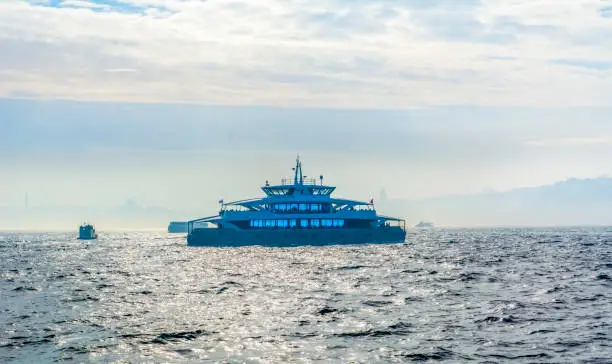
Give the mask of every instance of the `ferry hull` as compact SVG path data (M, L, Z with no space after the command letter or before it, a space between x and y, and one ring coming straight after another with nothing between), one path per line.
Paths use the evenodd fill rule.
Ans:
M406 234L400 227L384 227L386 228L353 229L277 230L236 230L220 228L210 228L194 229L187 237L187 246L193 246L231 247L244 246L257 246L280 247L339 245L404 243Z

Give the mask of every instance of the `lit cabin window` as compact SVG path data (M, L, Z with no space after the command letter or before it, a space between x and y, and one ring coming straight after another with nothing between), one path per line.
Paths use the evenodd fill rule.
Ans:
M321 219L321 226L325 228L328 227L332 227L333 222L332 221L334 220L328 219Z

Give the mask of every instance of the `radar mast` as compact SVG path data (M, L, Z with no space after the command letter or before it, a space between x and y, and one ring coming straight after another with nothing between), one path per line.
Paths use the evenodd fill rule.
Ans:
M294 185L303 185L303 182L302 165L298 155L296 159L296 166L294 169L295 172L294 177Z

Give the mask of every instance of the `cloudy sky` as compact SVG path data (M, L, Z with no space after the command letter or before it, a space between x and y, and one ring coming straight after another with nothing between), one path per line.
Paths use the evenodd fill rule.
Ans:
M259 0L4 0L0 3L1 95L105 101L203 102L215 104L320 107L346 107L403 108L441 105L518 106L608 106L612 89L612 2L604 0Z
M38 203L119 203L130 197L149 204L180 205L252 196L261 182L288 174L296 154L301 152L308 173L325 174L327 182L337 184L343 196L367 199L384 187L390 197L420 197L545 184L571 177L595 177L612 173L612 5L612 1L600 0L193 0L1 0L0 9L0 162L3 172L0 204L19 204L26 189Z

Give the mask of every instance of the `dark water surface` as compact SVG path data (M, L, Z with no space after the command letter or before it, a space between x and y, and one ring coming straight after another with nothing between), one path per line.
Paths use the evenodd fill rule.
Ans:
M236 362L397 362L439 360L454 362L608 362L612 356L612 229L586 228L582 229L560 229L436 230L408 233L407 244L366 246L280 248L187 248L183 236L147 232L103 233L97 242L75 241L73 233L0 233L0 362L106 361L185 362L217 361Z

